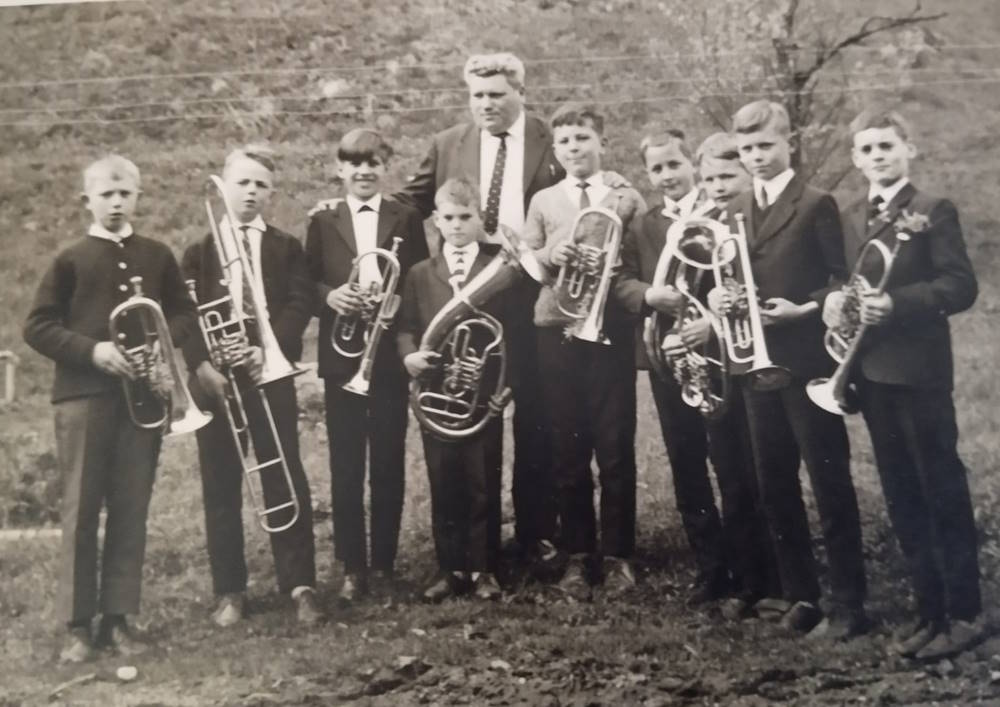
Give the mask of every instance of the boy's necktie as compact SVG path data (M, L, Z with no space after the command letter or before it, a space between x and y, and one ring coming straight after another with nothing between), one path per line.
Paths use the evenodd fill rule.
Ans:
M464 258L465 252L462 250L455 250L453 254L455 266L452 275L455 278L460 282L464 281L465 277L465 267Z
M498 226L498 218L504 170L507 152L506 139L509 133L503 132L495 136L501 141L497 152L487 198L484 222L484 230L489 235L495 234Z
M760 195L758 201L758 205L761 211L766 211L770 204L769 203L767 191L763 186L760 190Z
M253 252L248 232L250 227L242 224L239 228L242 247L246 256L246 261L249 267L249 272L243 274L242 281L242 309L245 315L253 316L253 309L251 305L253 301L252 279L254 276Z
M867 223L868 227L871 228L878 222L882 212L882 205L885 201L881 195L875 195L869 202L868 206Z
M581 191L579 206L581 210L590 207L590 200L588 195L587 190L589 186L587 182L583 181L578 183L578 187Z

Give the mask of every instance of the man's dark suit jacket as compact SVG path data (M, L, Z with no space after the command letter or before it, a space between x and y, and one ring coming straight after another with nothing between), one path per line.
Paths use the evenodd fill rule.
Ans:
M303 249L298 239L268 224L262 236L260 252L261 263L254 265L262 268L262 276L270 323L282 352L289 361L297 361L301 358L303 333L313 313L315 296L315 290L307 272ZM220 282L222 275L220 261L211 234L185 249L181 267L185 278L195 280L198 303L203 303L228 295L229 291ZM209 357L202 336L196 334L188 337L183 347L184 356L190 372L194 372L198 365Z
M434 197L436 190L450 178L464 178L474 184L480 184L480 128L472 122L466 122L450 127L434 136L429 151L408 184L393 197L416 208L425 218L434 211ZM536 192L558 182L565 176L565 172L553 155L551 133L545 122L536 116L526 115L525 120L523 185L525 214L532 197Z
M749 246L751 265L759 297L762 302L771 297L782 297L798 305L813 300L820 305L831 290L841 285L846 279L843 233L837 204L831 195L809 185L797 172L783 192L757 222L753 190L744 192L733 199L728 208L731 228L736 229L734 216L737 212L744 215ZM793 322L766 326L765 335L769 354L774 363L787 367L796 379L803 381L830 374L834 364L822 345L825 328L819 310Z
M327 294L348 281L354 257L358 256L352 216L345 200L334 209L317 212L309 222L305 250L308 269L316 292L316 312L319 318L318 351L318 372L321 377L337 380L347 380L356 372L359 360L346 358L337 353L330 343L332 328L336 314L326 303ZM401 293L406 274L414 264L428 257L428 253L422 220L414 208L383 198L378 215L376 247L390 250L393 237L402 238L397 255L401 269L396 293ZM382 338L376 357L376 365L382 369L383 361L390 362L398 369L394 340L394 328Z
M902 211L927 216L931 225L900 248L886 289L894 303L890 320L885 326L868 328L861 358L861 370L865 378L875 382L910 386L951 389L953 382L953 364L948 316L968 309L974 302L978 293L976 277L968 257L956 208L950 201L924 193L907 183L887 205L885 220L877 219L870 228L867 223L868 201L864 197L844 213L848 226L845 246L848 263L854 263L867 240L877 238L891 249L895 243L895 231L891 226Z

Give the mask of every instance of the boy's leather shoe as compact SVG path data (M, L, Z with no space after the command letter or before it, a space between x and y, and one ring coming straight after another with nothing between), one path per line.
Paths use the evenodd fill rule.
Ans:
M395 573L391 570L377 569L371 572L368 578L368 592L377 599L384 600L390 600L394 598L397 590Z
M344 576L342 585L338 593L338 601L342 604L349 604L361 598L367 592L367 583L365 574L361 572L346 572Z
M213 622L220 627L226 627L234 625L244 618L246 606L246 596L242 593L229 593L221 595L217 607L211 617Z
M59 654L59 663L79 663L91 661L96 657L96 652L91 638L89 626L75 626L70 628L64 645Z
M761 619L775 621L780 621L791 609L794 604L784 599L772 597L765 597L758 600L753 606L754 611Z
M317 603L315 590L309 586L292 598L296 608L296 616L298 623L306 625L314 625L320 622L323 618L323 614Z
M815 603L804 601L797 601L781 619L780 623L783 628L800 633L806 633L813 629L822 619L822 613Z
M609 557L604 559L602 568L604 576L603 586L605 595L612 598L618 597L636 586L636 580L633 568L629 562L623 558Z
M869 619L862 609L838 609L831 612L829 616L823 618L807 635L808 639L833 641L844 641L867 633L871 626Z
M128 625L124 617L120 616L103 616L100 623L96 643L101 648L123 656L132 656L142 654L150 648L149 644L138 636Z
M468 576L460 572L442 572L435 580L422 594L422 600L431 603L438 603L450 597L466 594L471 590L472 584Z
M895 642L893 647L896 653L905 657L914 657L937 636L943 632L944 628L943 624L937 621L921 619L905 627L906 631L897 632L901 635ZM909 632L908 636L903 637L905 632Z
M502 594L501 588L494 574L484 572L479 574L474 583L473 590L473 594L477 599L489 601L494 601L499 599Z
M541 582L553 582L559 578L564 568L566 561L565 555L559 551L549 539L541 539L536 542L530 550L528 556L531 573L535 579Z
M578 601L590 601L592 597L592 589L587 577L587 570L585 562L585 555L574 555L569 558L565 572L556 586L563 594Z
M960 620L952 620L946 630L940 632L914 655L919 660L938 660L954 656L966 650L981 641L984 636L984 631L979 622L971 622Z

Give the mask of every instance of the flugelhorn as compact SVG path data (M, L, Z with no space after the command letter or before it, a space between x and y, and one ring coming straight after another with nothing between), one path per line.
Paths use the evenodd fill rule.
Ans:
M856 390L850 380L854 362L857 356L861 342L869 326L860 321L861 298L866 295L879 295L883 293L900 249L911 238L907 232L897 231L895 235L896 239L892 251L878 239L870 239L860 251L853 271L847 283L842 289L844 301L841 313L842 322L840 326L828 329L823 337L826 350L838 365L832 377L812 379L807 385L806 391L812 402L827 411L839 415L852 414L858 411ZM882 265L881 276L873 289L869 281L860 271L870 253L877 253Z
M341 388L355 394L368 395L375 355L382 333L389 328L400 304L400 296L396 293L401 269L398 257L398 249L402 239L395 236L391 249L376 248L360 254L354 259L348 281L363 301L360 311L349 316L335 315L331 337L331 344L338 353L347 358L361 358L355 375ZM364 259L372 259L380 274L380 280L361 284L361 266ZM361 346L357 346L359 338Z
M225 375L228 381L226 400L221 402L240 459L252 506L263 530L270 533L280 532L292 526L299 518L300 506L264 387L266 383L286 377L288 373L274 377L286 366L292 370L291 376L300 372L289 365L274 340L272 351L262 350L266 362L271 357L271 379L258 381L251 394L258 396L267 422L266 433L270 438L266 440L253 439L255 462L249 462L244 436L250 432L244 400L237 381L237 371L241 369L248 379L247 361L250 349L250 338L246 323L249 317L237 308L230 289L236 263L241 263L241 278L250 278L249 260L234 232L235 216L229 207L221 180L212 174L207 190L205 202L213 243L220 262L222 275L220 282L226 294L216 299L198 304L199 324L212 366ZM260 476L266 472L280 474L284 499L270 507L266 505ZM270 333L266 307L262 302L252 301L243 305L263 315L266 329ZM269 459L260 459L258 449L275 448L275 454ZM187 280L192 299L198 302L195 281ZM287 514L288 518L278 524L270 519L279 514ZM230 238L228 242L220 228L223 223L228 225ZM213 207L213 197L221 202L222 208L218 214ZM263 330L259 317L257 329L264 341ZM256 296L256 288L247 288Z
M130 277L134 292L128 299L114 308L109 316L109 327L111 338L132 368L135 378L123 380L125 398L132 422L138 427L145 429L165 428L165 435L175 435L194 431L211 422L212 415L199 410L193 400L177 364L175 352L166 320L159 304L142 293L142 276Z
M751 266L743 214L737 212L735 216L737 231L731 232L716 245L712 258L713 270L717 287L727 290L730 307L721 315L721 324L727 354L731 363L750 366L746 373L751 388L758 391L772 391L787 387L792 379L789 369L772 363L768 353L763 325L761 320L756 287Z
M528 248L500 230L501 250L479 273L463 286L453 282L455 295L432 319L422 337L420 350L437 352L439 357L437 366L421 379L412 380L410 390L411 409L422 427L435 436L446 441L460 440L477 434L495 417L501 414L512 395L506 384L507 355L503 339L503 326L498 320L479 308L526 274L537 280L542 280L543 270Z
M655 311L646 318L643 333L644 344L653 369L662 379L672 375L680 387L682 398L687 405L697 408L705 417L716 418L727 409L729 393L728 363L722 348L722 332L718 321L699 300L705 277L712 273L712 258L716 244L730 235L728 228L716 221L697 214L675 221L667 231L665 246L657 263L652 282L652 286L673 285L684 298L681 310L668 328L667 316ZM699 319L705 319L710 325L713 337L702 347L694 350L683 343L680 334L685 325ZM667 350L684 352L667 354Z
M622 236L622 222L616 211L618 202L613 209L596 206L584 208L576 216L571 231L573 250L568 262L560 268L553 290L558 308L565 315L575 320L569 329L573 336L582 340L606 344L610 343L603 331L604 312L614 273L619 258Z

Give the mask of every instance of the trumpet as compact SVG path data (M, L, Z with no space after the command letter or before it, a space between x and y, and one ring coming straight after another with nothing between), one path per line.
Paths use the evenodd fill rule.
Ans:
M242 303L255 314L249 317L238 310L229 289L235 263L242 263L242 278L250 277L249 260L239 238L233 237L229 245L223 237L219 223L225 218L231 229L236 219L226 200L221 180L212 174L205 201L213 242L221 265L222 275L220 282L227 295L199 304L194 280L187 281L191 296L198 305L200 329L213 367L225 375L228 381L226 399L222 404L235 445L239 453L249 495L260 526L268 533L280 532L294 525L300 514L299 502L264 387L268 383L302 372L289 364L280 350L267 318L266 303L257 300L257 289L250 286L251 301ZM237 381L237 370L245 371L250 348L250 338L246 323L251 318L256 318L264 360L261 380L254 386L252 394L258 395L267 423L266 432L271 438L264 443L270 443L276 451L270 459L256 458L255 463L249 462L242 439L250 431L245 402ZM265 505L261 475L266 471L279 473L287 499L271 506ZM223 213L217 214L213 208L212 185L223 206ZM280 523L272 523L272 517L280 513L290 514L290 518ZM268 448L254 439L255 457L259 448Z
M577 215L572 226L571 237L574 248L570 261L560 269L554 287L557 306L562 313L575 320L569 331L578 339L606 344L610 343L603 331L603 317L614 269L618 262L622 236L622 222L616 211L617 206L612 209L595 206L582 209Z
M368 395L374 359L382 332L388 329L399 307L400 297L396 292L401 269L398 257L398 249L402 239L395 236L391 249L376 248L360 254L354 259L348 282L363 299L362 307L359 312L349 316L335 315L331 337L331 343L334 349L345 358L361 358L356 374L341 388L359 395ZM364 259L373 259L381 274L381 280L362 285L360 281L361 264ZM359 324L363 324L364 328L359 330ZM357 347L360 338L362 346Z
M721 349L722 333L719 323L698 298L703 278L712 268L712 255L716 244L730 235L728 229L717 221L700 216L692 216L674 221L667 233L666 242L654 272L652 286L673 285L683 297L683 306L672 327L664 331L667 325L664 315L655 311L645 319L643 338L647 353L653 368L662 379L672 375L679 384L683 401L711 419L721 416L727 408L729 393L728 362ZM709 322L718 353L713 357L711 341L696 349L685 346L679 334L685 325L702 318ZM668 354L667 350L677 351L683 347L683 352Z
M860 322L861 297L868 294L879 295L883 293L900 249L911 238L907 232L897 231L892 251L878 239L869 240L860 251L856 264L847 284L841 289L845 297L841 315L843 321L840 326L828 329L824 336L824 344L827 351L838 365L832 377L812 379L807 385L806 391L812 402L827 411L837 415L853 414L858 411L857 392L850 380L850 375L862 341L869 325ZM870 253L876 253L882 265L881 277L874 288L860 270Z
M510 286L526 273L537 281L543 277L542 268L528 249L501 230L496 233L501 241L501 250L486 267L461 288L453 279L454 297L434 316L423 335L419 349L438 352L441 364L425 378L412 381L410 389L410 404L415 416L425 430L444 441L454 441L471 437L479 432L495 417L501 414L511 398L511 390L506 385L507 354L503 339L503 326L497 319L480 309L496 295Z
M789 370L772 362L768 354L766 342L750 260L743 214L737 213L735 217L737 230L718 242L712 255L712 265L717 285L726 289L732 304L721 319L722 331L730 363L750 365L746 373L751 388L758 391L774 391L788 386L791 380L791 374Z
M109 328L112 340L131 366L136 380L123 379L126 402L133 424L143 429L158 429L166 427L166 436L192 432L209 423L213 416L198 409L180 372L166 319L159 304L143 295L141 276L130 277L134 292L127 300L114 308L109 316ZM129 324L134 317L138 324ZM129 336L125 329L138 336Z

